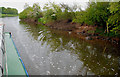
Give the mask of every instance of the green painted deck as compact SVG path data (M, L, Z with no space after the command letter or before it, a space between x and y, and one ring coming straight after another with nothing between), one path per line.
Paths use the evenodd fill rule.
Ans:
M7 70L7 75L26 75L24 68L21 62L17 53L17 51L15 47L11 37L10 38L10 34L6 32L5 35L5 46L6 52L7 64L7 68L6 72Z

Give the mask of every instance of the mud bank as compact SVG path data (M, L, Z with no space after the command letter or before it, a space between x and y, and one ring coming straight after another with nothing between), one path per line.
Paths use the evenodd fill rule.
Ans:
M97 30L95 29L99 27L95 26L89 26L85 24L82 25L70 22L71 21L62 21L60 22L49 23L45 24L45 25L53 29L61 30L68 31L70 35L72 33L73 33L77 35L79 38L87 40L102 40L112 42L114 44L120 45L120 39L115 37L100 36L99 33L93 33Z
M61 21L53 22L44 24L42 25L44 25L52 29L66 31L68 31L69 34L73 33L79 38L85 40L101 40L111 42L111 43L116 45L119 46L120 46L120 38L113 37L101 36L100 37L99 33L95 33L97 27L98 28L97 26L89 26L85 24L80 25L80 24L73 23L69 20L64 20L66 21ZM23 19L25 20L20 20L24 22L25 22L29 24L30 23L35 24L43 24L41 23L37 22L37 20L31 19Z

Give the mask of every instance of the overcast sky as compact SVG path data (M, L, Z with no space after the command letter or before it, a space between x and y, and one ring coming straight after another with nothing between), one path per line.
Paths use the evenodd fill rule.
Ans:
M16 8L20 13L24 8L25 3L28 3L31 7L33 4L34 3L39 2L40 6L43 7L45 3L49 2L50 1L50 2L61 3L65 3L71 5L72 4L76 4L81 5L82 8L85 8L86 6L86 2L90 1L89 0L0 0L0 8L2 6L3 7L7 7Z

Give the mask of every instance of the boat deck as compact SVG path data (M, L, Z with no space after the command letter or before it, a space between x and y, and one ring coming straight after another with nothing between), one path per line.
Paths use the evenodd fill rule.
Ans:
M22 60L20 56L14 43L10 33L8 32L4 32L4 26L3 22L0 22L0 77L3 75L23 75L29 77L24 65Z
M4 33L5 37L5 46L6 54L6 58L7 62L6 60L7 64L6 65L7 69L5 69L6 71L6 74L9 75L26 75L25 69L24 68L21 62L21 58L19 57L19 53L18 53L13 41L10 34L8 33L10 32L6 32ZM4 72L5 72L5 71L4 71Z

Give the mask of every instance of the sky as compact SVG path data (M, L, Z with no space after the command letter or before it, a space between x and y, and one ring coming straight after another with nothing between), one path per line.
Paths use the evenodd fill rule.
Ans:
M0 7L7 7L16 8L17 9L19 13L23 11L24 10L24 6L26 2L27 3L31 6L34 5L32 4L38 2L41 7L43 7L45 3L52 2L59 3L57 4L61 3L65 3L70 5L75 4L76 4L80 5L83 9L87 6L86 2L90 1L88 0L0 0Z

